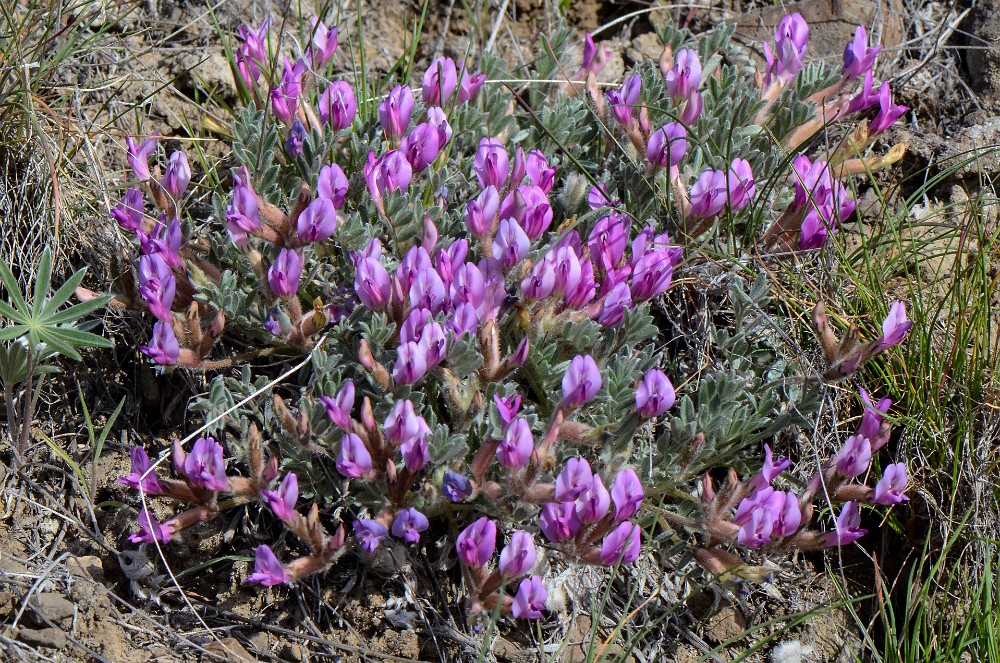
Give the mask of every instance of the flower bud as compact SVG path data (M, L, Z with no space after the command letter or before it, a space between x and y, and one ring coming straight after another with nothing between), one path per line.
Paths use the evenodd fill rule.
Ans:
M481 517L463 530L456 540L456 548L460 561L471 568L478 568L487 564L495 551L496 539L496 524L488 518Z
M378 111L379 119L389 141L396 141L403 136L409 125L414 103L413 95L409 87L396 85L389 93L386 98L379 104Z
M591 400L600 390L603 384L600 372L593 358L589 355L577 355L571 362L563 377L562 384L564 404L568 407L579 407Z
M530 458L535 446L530 426L524 418L518 418L507 428L504 438L497 447L496 455L501 465L510 470L515 470L525 466Z
M645 375L636 392L636 408L641 417L648 418L656 417L664 413L672 407L675 401L675 391L669 379L664 372L658 369L651 369Z
M268 275L268 284L275 295L289 300L297 291L303 267L302 257L298 252L291 249L285 248L280 251L276 259L269 268Z
M319 101L319 111L321 122L330 124L334 131L340 131L351 126L357 112L357 103L351 86L346 81L333 81L322 94Z
M349 478L357 478L367 475L372 470L372 461L369 451L361 439L353 433L349 433L342 436L340 449L335 464L338 471L342 476Z

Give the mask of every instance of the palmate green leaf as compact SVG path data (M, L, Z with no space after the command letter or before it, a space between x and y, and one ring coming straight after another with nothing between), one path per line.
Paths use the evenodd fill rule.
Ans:
M52 270L52 258L50 249L46 247L42 254L35 277L34 296L31 312L33 317L37 318L42 316L48 294Z
M45 301L41 311L42 315L50 315L54 313L68 301L82 281L88 269L84 268L72 274L69 278L54 294ZM106 297L105 303L110 300L110 297Z
M27 314L29 309L20 291L20 286L5 261L0 260L0 278L7 291L14 308L20 313ZM11 319L17 320L16 316L9 313L8 314ZM9 311L11 307L7 307Z
M25 325L21 325L19 324L6 327L0 330L0 341L8 341L23 336L30 329Z
M74 305L64 310L54 314L46 318L46 322L50 324L62 325L76 320L103 307L110 301L111 297L104 296Z

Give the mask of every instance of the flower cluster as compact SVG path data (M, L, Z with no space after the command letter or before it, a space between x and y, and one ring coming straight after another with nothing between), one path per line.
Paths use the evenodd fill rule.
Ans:
M719 219L756 215L780 189L793 200L763 234L762 247L818 249L855 210L844 177L892 161L856 156L902 114L884 84L876 96L871 71L876 54L862 28L846 52L841 81L811 97L810 121L783 134L784 148L801 150L810 129L882 106L822 161L799 154L785 175L763 172L762 144L746 138L723 156L707 152L719 95L695 48L666 49L652 81L637 73L603 94L595 84L609 54L587 34L577 80L549 88L579 127L565 121L566 147L520 128L516 107L497 95L480 94L488 76L448 57L434 59L416 89L400 84L361 106L349 82L324 78L337 48L337 30L315 17L301 54L272 53L270 23L239 28L233 63L247 107L236 124L231 177L214 196L214 216L205 224L182 224L192 213L182 204L193 174L182 151L150 170L158 139L128 140L128 161L137 181L111 216L136 237L138 294L157 321L145 352L156 364L209 370L245 363L262 354L305 355L312 364L297 404L290 406L278 395L260 416L276 455L265 458L257 425L241 410L249 478L228 476L221 444L201 437L189 453L174 445L174 479L160 477L143 449L132 450L133 472L121 482L139 491L189 504L190 508L162 524L140 511L136 543L166 543L184 529L237 505L258 501L301 541L307 552L285 565L268 545L258 547L249 581L268 586L289 583L328 568L344 550L375 556L387 538L413 547L450 530L473 615L492 610L529 620L543 616L552 580L535 545L555 550L564 562L612 567L639 561L656 519L646 517L652 501L663 518L702 533L707 541L698 558L712 571L733 565L723 547L805 549L849 543L861 534L858 502L890 506L905 499L906 467L892 464L874 488L854 483L888 439L888 399L868 401L860 428L798 494L772 486L789 463L766 454L762 472L742 482L733 471L717 491L705 474L697 517L673 514L669 494L648 495L654 485L629 453L634 430L684 429L688 422L670 377L672 362L649 343L656 332L649 304L672 289L686 253L674 240L705 234ZM774 121L803 69L809 27L797 14L781 21L750 107L760 125ZM900 343L911 326L902 303L894 303L877 342L861 343L854 328L839 342L820 302L813 319L828 364L822 381L846 380L866 361ZM319 502L342 500L351 517L327 535L316 505L299 513L300 485ZM821 489L845 505L834 530L808 529ZM264 346L220 361L209 357L224 330ZM194 407L215 413L243 387L219 378ZM592 126L608 127L607 148L620 138L635 160L620 159L585 132ZM330 473L316 469L320 458L330 458L343 490L328 493ZM146 217L143 186L161 215L155 222ZM862 93L851 93L852 82L864 78ZM758 185L778 176L778 187Z

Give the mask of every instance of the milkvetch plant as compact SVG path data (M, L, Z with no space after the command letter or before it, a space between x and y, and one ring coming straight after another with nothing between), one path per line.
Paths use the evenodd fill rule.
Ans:
M853 327L841 342L820 301L813 317L827 367L817 376L780 357L749 313L768 305L766 282L730 278L726 299L735 316L732 331L713 325L707 342L720 357L695 393L675 386L678 364L653 341L658 331L651 306L678 284L673 275L700 258L683 247L698 238L739 233L733 240L775 255L821 248L855 209L846 177L890 165L902 152L869 157L869 145L901 114L885 84L876 96L871 69L876 53L860 27L839 72L806 61L808 26L797 14L783 20L758 72L722 26L694 44L686 32L666 32L659 66L642 65L620 85L602 92L595 82L608 53L587 35L578 79L554 85L571 33L559 30L524 87L503 95L490 78L513 78L486 55L480 66L438 57L418 81L399 81L380 97L363 100L347 80L327 80L337 31L315 18L301 54L282 53L269 24L239 28L233 63L245 105L234 121L231 179L213 190L213 215L197 219L185 203L195 177L182 150L173 152L161 169L156 136L127 141L132 184L111 216L136 239L136 288L118 295L118 304L146 307L156 320L145 354L162 367L223 372L191 406L211 422L189 451L176 444L170 455L174 478L137 448L126 485L188 506L163 524L142 510L133 542L165 542L226 509L258 501L302 541L304 555L260 546L249 582L280 585L326 569L349 547L362 556L375 554L388 536L415 547L450 536L445 562L460 568L472 611L538 619L545 609L552 562L615 566L637 562L651 536L652 511L663 503L666 521L700 534L697 557L712 572L736 566L735 548L809 549L849 543L861 535L859 503L889 505L905 499L906 467L892 464L874 488L856 482L888 439L888 401L866 402L861 427L798 493L772 486L789 464L767 450L763 470L742 481L733 469L717 489L711 470L742 463L741 450L804 424L821 384L851 378L865 362L900 343L909 327L902 302L894 304L879 339L865 344ZM263 406L253 403L217 419L267 381L254 362L260 356L295 358L309 353L308 369ZM812 527L820 496L845 504L835 523L823 530ZM839 128L840 142L824 151L810 140L819 130ZM674 503L703 475L696 499ZM219 339L238 339L245 351L233 355ZM344 522L319 515L343 506Z

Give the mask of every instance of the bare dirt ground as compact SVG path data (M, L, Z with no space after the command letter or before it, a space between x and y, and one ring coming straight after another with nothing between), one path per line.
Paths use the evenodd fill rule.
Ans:
M79 380L99 425L123 395L129 395L122 421L99 464L96 510L39 434L24 476L4 475L0 524L0 656L5 660L93 661L258 660L476 660L477 643L461 619L454 587L440 586L427 562L388 552L381 570L347 557L327 575L287 592L243 588L255 523L245 514L197 528L165 551L174 580L151 548L140 552L126 540L135 511L114 504L133 500L114 479L127 472L127 449L137 442L164 441L185 425L185 399L205 386L181 376L157 377L133 354L94 357L49 385L38 429L66 446L75 458L85 457L74 378ZM764 40L784 14L799 10L812 25L811 55L837 59L857 23L876 27L893 71L902 71L898 88L918 120L899 134L911 144L904 170L917 173L974 148L999 143L1000 65L993 49L976 49L966 58L950 48L997 37L1000 11L930 2L917 7L895 2L806 0L780 6L756 6L732 0L714 8L673 6L651 11L646 3L585 0L569 4L568 21L582 31L602 30L613 55L603 76L613 81L637 60L660 55L653 27L659 20L704 27L722 19L735 20L746 43ZM234 83L213 20L228 29L269 16L295 18L298 8L268 0L238 0L209 4L196 1L149 0L120 20L118 35L92 69L62 71L63 83L90 90L78 122L118 130L96 139L93 147L109 181L124 167L119 141L127 133L155 131L181 138L214 119L225 124L221 107L236 100ZM675 661L731 660L778 625L746 635L747 628L837 601L837 590L818 559L776 560L775 578L744 593L711 586L676 607L663 631ZM551 28L551 10L540 0L506 2L507 18L498 22L496 8L478 13L460 1L434 0L417 50L419 63L441 53L463 58L471 34L514 63L533 59L537 35ZM348 71L359 22L367 35L379 35L369 62L375 71L386 71L405 53L417 4L369 2L332 9L341 30L338 64ZM845 611L833 609L782 635L789 657L780 660L849 661L861 646L858 631ZM585 661L592 627L585 597L608 579L594 571L566 586L565 610L556 611L548 635L570 633L571 646L551 660ZM125 244L107 219L85 208L76 219L87 242L64 251L86 262L96 248L112 256L91 264L97 279L114 278L116 260L126 261ZM941 187L934 205L945 206L979 186L982 173L998 171L995 153L970 164ZM533 633L505 631L486 660L541 661ZM687 578L663 578L647 569L643 598L669 603L686 594ZM609 652L633 661L602 622L597 629ZM135 321L108 321L124 339L137 335ZM223 154L222 141L205 145L210 154ZM756 652L744 660L764 662L767 652ZM92 111L94 98L107 103ZM724 643L723 655L710 653Z

